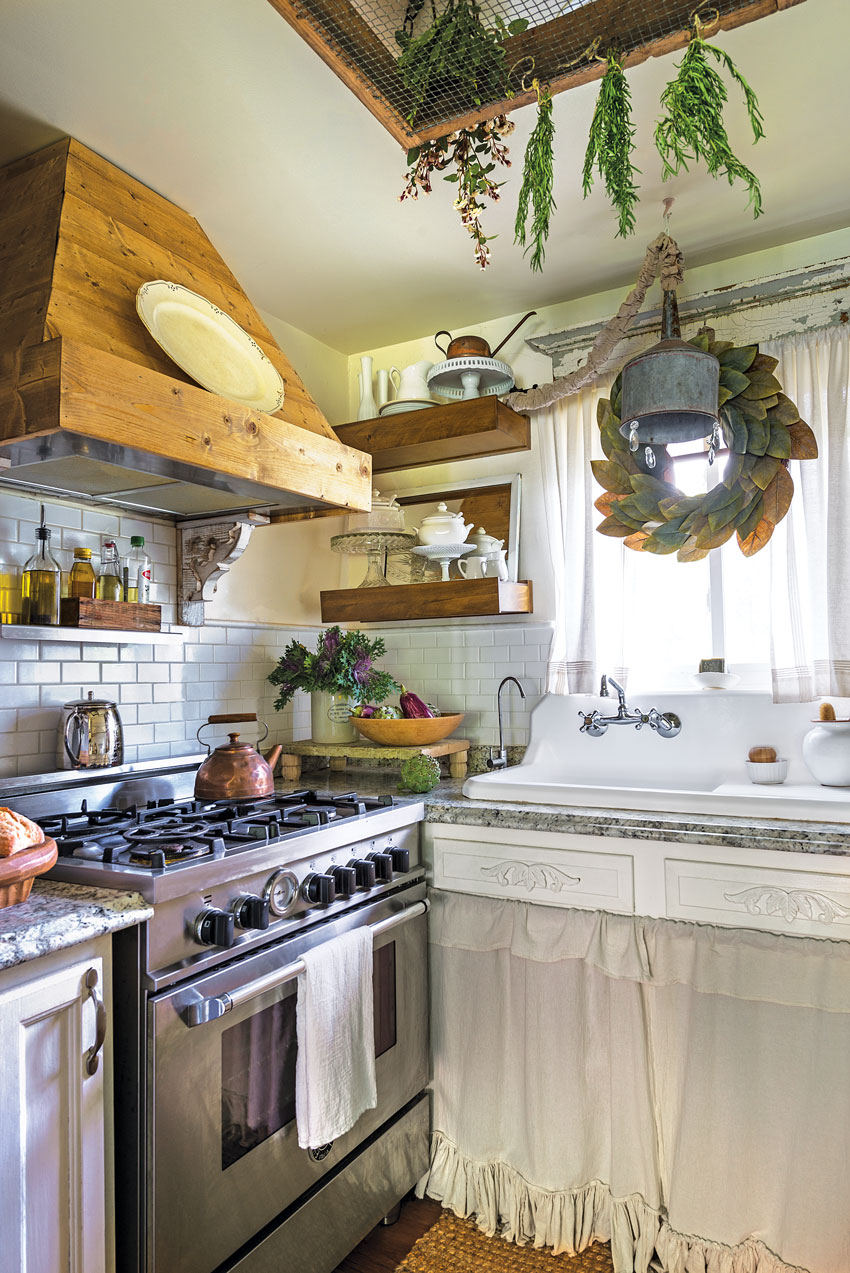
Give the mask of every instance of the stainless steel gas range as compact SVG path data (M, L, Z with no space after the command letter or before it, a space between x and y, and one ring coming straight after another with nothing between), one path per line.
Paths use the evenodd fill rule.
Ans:
M114 1037L116 1080L116 1217L118 1273L329 1273L366 1232L384 1217L426 1169L428 1155L426 893L418 846L422 801L304 791L242 803L200 803L191 797L200 756L91 774L51 775L4 786L3 801L36 820L61 846L54 879L137 890L155 907L152 921L114 937ZM373 930L377 1103L343 1139L315 1151L298 1148L295 1122L295 1008L300 957L307 949L356 926L369 924Z

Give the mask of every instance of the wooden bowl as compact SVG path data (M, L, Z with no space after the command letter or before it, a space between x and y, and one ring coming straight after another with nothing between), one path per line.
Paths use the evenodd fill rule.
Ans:
M434 744L447 737L457 729L464 717L464 713L454 713L432 718L380 719L371 718L350 717L351 724L370 742L393 747L413 747Z
M47 837L44 841L5 858L0 858L0 910L26 901L30 893L34 878L47 871L55 864L58 854L56 841Z

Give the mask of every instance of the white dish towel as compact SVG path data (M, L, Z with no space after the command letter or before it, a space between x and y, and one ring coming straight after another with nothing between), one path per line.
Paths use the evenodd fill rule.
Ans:
M371 929L366 925L317 946L304 954L305 972L299 975L297 999L296 1118L300 1148L317 1148L340 1137L351 1128L363 1112L377 1106L373 1022L373 946Z

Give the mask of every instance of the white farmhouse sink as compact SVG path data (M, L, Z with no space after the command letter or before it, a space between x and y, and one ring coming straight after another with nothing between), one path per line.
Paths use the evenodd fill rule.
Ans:
M829 788L815 783L802 761L801 744L816 711L811 704L775 705L767 694L699 690L695 693L635 695L628 705L674 712L682 719L682 732L674 739L659 738L647 725L638 731L633 726L611 726L603 737L593 738L579 732L579 712L605 707L605 714L615 714L617 699L590 699L585 696L546 696L532 714L530 743L522 765L468 778L462 790L467 797L488 802L523 802L611 809L632 809L789 818L830 822L850 820L850 788ZM788 779L781 785L755 785L748 780L746 760L749 747L768 744L789 761Z

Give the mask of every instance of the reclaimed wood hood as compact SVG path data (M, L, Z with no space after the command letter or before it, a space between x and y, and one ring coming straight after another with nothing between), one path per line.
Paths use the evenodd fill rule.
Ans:
M371 498L371 457L340 442L265 324L194 217L72 139L67 138L0 170L0 489L18 484L180 518L249 509L280 510L294 505L368 510ZM278 369L285 383L285 405L273 416L206 392L174 365L139 321L134 303L139 285L158 278L180 283L207 298L244 328Z

